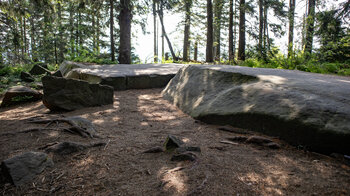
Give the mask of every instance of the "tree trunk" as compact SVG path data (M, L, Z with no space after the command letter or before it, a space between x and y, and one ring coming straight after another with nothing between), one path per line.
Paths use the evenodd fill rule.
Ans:
M70 8L69 22L70 28L70 44L71 54L75 55L74 54L75 50L74 49L74 29L73 20L74 22L73 15L74 17L73 3L71 3Z
M269 45L268 28L268 21L267 17L268 11L267 3L268 2L264 1L263 16L263 42L262 53L262 57L265 62L267 61L267 53L269 50Z
M162 28L162 32L161 39L162 37L161 43L162 41L162 47L161 45L162 49L161 49L162 51L162 61L163 61L165 53L164 50L165 49L164 46L164 32ZM162 17L162 20L164 20L163 7L163 1L161 0L160 7L160 14L162 15L161 19Z
M293 45L294 29L294 23L295 7L295 0L290 0L289 17L289 27L288 44L288 58L290 58L292 56L293 52Z
M230 6L229 11L229 62L233 62L234 60L234 54L233 56L234 51L233 44L234 44L233 37L233 19L234 15L233 10L233 0L230 0L229 3L229 8Z
M258 48L259 58L261 59L263 56L263 38L264 22L263 11L264 11L263 7L264 3L264 0L259 0L259 37Z
M62 10L60 2L58 5L58 10L59 26L59 53L58 58L59 56L59 60L58 62L62 62L64 59L64 47L63 34L62 17ZM57 60L56 63L57 64Z
M183 54L183 61L187 62L188 60L189 62L188 53L189 46L190 28L190 10L192 2L191 1L193 0L186 0L185 3L185 20L184 37Z
M164 35L168 44L168 46L172 55L172 56L174 60L174 61L178 61L178 56L177 58L174 52L170 41L165 30L164 24L163 23L163 19L161 15L159 13L158 16L159 16L162 28L163 32L164 30Z
M156 4L156 0L153 0L153 14L154 30L154 63L158 63L158 52L157 37L158 37L157 34L157 21L156 14L157 16ZM160 18L162 18L161 16Z
M245 0L240 0L240 15L239 32L239 41L238 56L238 60L244 61L245 59L245 43L246 45L245 36Z
M198 42L196 39L194 46L194 61L197 61L198 59Z
M132 17L130 0L120 0L120 7L121 5L119 18L120 32L120 38L119 53L118 60L120 64L131 64L131 23Z
M312 52L313 38L314 29L315 13L315 0L309 0L308 11L307 23L306 32L306 37L305 50L304 50L307 57L307 59Z
M115 61L115 52L114 35L114 19L113 21L114 16L113 12L114 8L113 7L114 3L113 0L110 0L110 36L111 52L111 60L114 61Z
M214 30L215 44L214 49L215 47L215 59L216 61L220 61L221 45L221 19L222 15L223 1L221 0L216 0L215 3L215 18L214 16L215 23L214 21L215 26Z
M100 53L100 8L97 9L96 19L97 25L96 40L96 45L97 55L101 54Z
M26 18L24 17L23 23L24 27L23 25L24 33L24 47L25 53L29 56L27 41L27 37L26 30L27 32L26 25Z
M213 9L212 2L211 0L207 0L207 36L206 53L206 62L211 62L215 61L213 59Z

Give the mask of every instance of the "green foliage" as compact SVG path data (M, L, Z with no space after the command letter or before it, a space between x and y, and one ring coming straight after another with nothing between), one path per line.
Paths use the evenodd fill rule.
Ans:
M27 100L29 100L33 98L33 96L15 96L17 97L13 97L11 100L11 101L16 102L23 102Z

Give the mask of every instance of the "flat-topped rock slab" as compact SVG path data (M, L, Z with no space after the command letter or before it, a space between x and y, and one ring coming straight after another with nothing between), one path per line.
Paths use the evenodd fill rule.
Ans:
M205 122L217 124L228 124L261 132L279 137L297 146L327 153L338 152L350 154L350 78L330 75L324 75L288 70L254 68L234 66L212 65L191 65L180 69L176 76L172 79L163 92L163 97L177 106L186 113Z
M68 78L78 79L85 80L91 83L98 83L112 86L116 90L136 89L155 88L163 87L167 85L171 78L173 78L179 69L185 65L181 64L127 64L105 65L81 64L82 63L69 62L67 61L62 64L60 69L63 75Z

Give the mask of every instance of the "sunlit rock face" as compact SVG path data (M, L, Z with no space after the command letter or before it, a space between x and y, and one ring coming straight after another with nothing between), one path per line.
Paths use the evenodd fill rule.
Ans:
M292 144L327 153L335 152L350 153L350 78L316 74L287 70L251 68L247 67L215 65L191 65L181 69L162 92L163 97L168 100L193 117L208 123L221 124L228 124L277 136L288 141Z

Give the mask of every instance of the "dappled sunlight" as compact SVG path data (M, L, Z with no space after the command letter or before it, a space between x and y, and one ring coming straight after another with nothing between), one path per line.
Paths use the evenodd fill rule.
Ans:
M77 160L76 164L75 162L75 167L77 167L77 169L81 170L85 170L89 169L89 168L94 162L94 161L92 157L93 156L89 156L89 157L79 160Z
M284 84L288 82L289 81L285 78L280 76L272 75L258 75L258 78L261 80L271 82L275 84Z
M187 177L181 169L181 167L170 168L168 167L162 167L158 172L158 178L161 179L163 187L164 190L168 191L171 189L172 189L177 193L182 194L186 194L186 193L188 189L187 184L186 186Z

